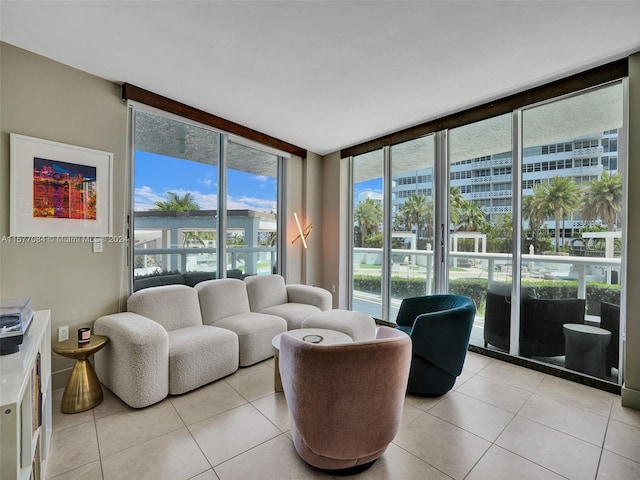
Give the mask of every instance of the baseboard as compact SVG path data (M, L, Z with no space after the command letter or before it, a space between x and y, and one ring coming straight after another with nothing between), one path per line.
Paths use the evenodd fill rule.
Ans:
M622 398L622 406L635 409L640 411L640 390L637 390L626 387L626 385L623 385L621 394Z

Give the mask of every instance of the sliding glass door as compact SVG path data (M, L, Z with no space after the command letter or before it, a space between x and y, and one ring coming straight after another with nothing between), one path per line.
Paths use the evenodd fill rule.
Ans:
M387 276L388 269L383 260L382 240L385 233L383 223L385 207L384 198L384 154L381 149L373 152L354 157L352 165L353 219L352 240L353 244L352 261L352 301L354 310L364 312L378 319L386 318L383 305L388 304L382 293L383 284L382 279Z
M522 116L522 137L523 141L521 207L522 239L520 354L617 383L619 379L619 310L622 282L621 267L624 261L623 189L625 174L618 148L623 130L623 83L617 83L524 110Z
M390 147L391 202L391 249L388 320L395 322L399 306L403 298L424 295L434 291L434 280L433 255L435 242L434 161L434 134Z
M496 343L509 352L510 303L501 304L501 317L493 313L495 293L502 303L510 301L513 263L513 174L514 164L512 152L512 114L507 114L496 117L449 130L448 157L450 188L448 208L449 216L449 266L448 275L449 291L474 298L477 308L477 316L470 341L472 345L483 346Z
M470 345L522 357L614 383L621 383L623 322L619 313L624 286L625 204L625 168L624 80L615 82L397 144L352 158L354 195L352 308L393 323L401 300L407 297L448 291L472 297L478 308Z

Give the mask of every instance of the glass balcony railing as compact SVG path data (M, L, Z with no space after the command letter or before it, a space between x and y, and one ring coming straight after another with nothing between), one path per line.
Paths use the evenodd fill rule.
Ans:
M608 328L601 324L601 309L611 305L618 309L619 317L621 258L543 255L522 255L521 287L535 291L539 299L583 299L585 306L584 323L592 326ZM506 283L509 293L513 275L511 254L463 252L449 252L449 292L469 296L475 301L477 312L470 344L486 348L484 331L487 293L490 282ZM392 250L392 262L389 288L391 293L388 321L394 322L402 299L415 296L434 294L433 251L407 250ZM380 291L382 249L366 248L354 248L353 288L353 309L379 318L382 304ZM544 362L564 367L564 357L536 359ZM617 383L619 376L616 369L608 372L605 379Z
M217 272L217 249L204 247L184 247L180 248L134 248L134 278L152 275L160 275L164 273L211 272ZM227 261L226 270L238 270L244 275L267 274L272 272L276 262L276 247L259 246L255 247L240 246L242 247L227 247L226 255Z

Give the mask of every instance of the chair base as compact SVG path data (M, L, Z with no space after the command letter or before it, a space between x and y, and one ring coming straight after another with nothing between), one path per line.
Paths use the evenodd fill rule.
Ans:
M370 462L342 469L333 470L331 469L319 469L332 475L339 476L348 476L358 474L363 472L370 468L378 459L376 458Z

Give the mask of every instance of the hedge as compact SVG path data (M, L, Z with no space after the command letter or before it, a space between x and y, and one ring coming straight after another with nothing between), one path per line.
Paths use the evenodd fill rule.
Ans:
M527 280L522 284L534 288L538 298L577 298L578 281L552 280ZM600 303L604 301L620 305L620 286L601 283L587 283L586 294L586 314L600 316ZM488 283L486 279L470 278L450 279L449 284L449 289L451 293L468 296L473 299L480 313L484 313L486 298L486 294ZM405 298L426 295L426 279L416 278L391 277L391 288L392 296L396 298ZM381 291L381 280L379 276L355 274L353 280L353 290L379 295Z

